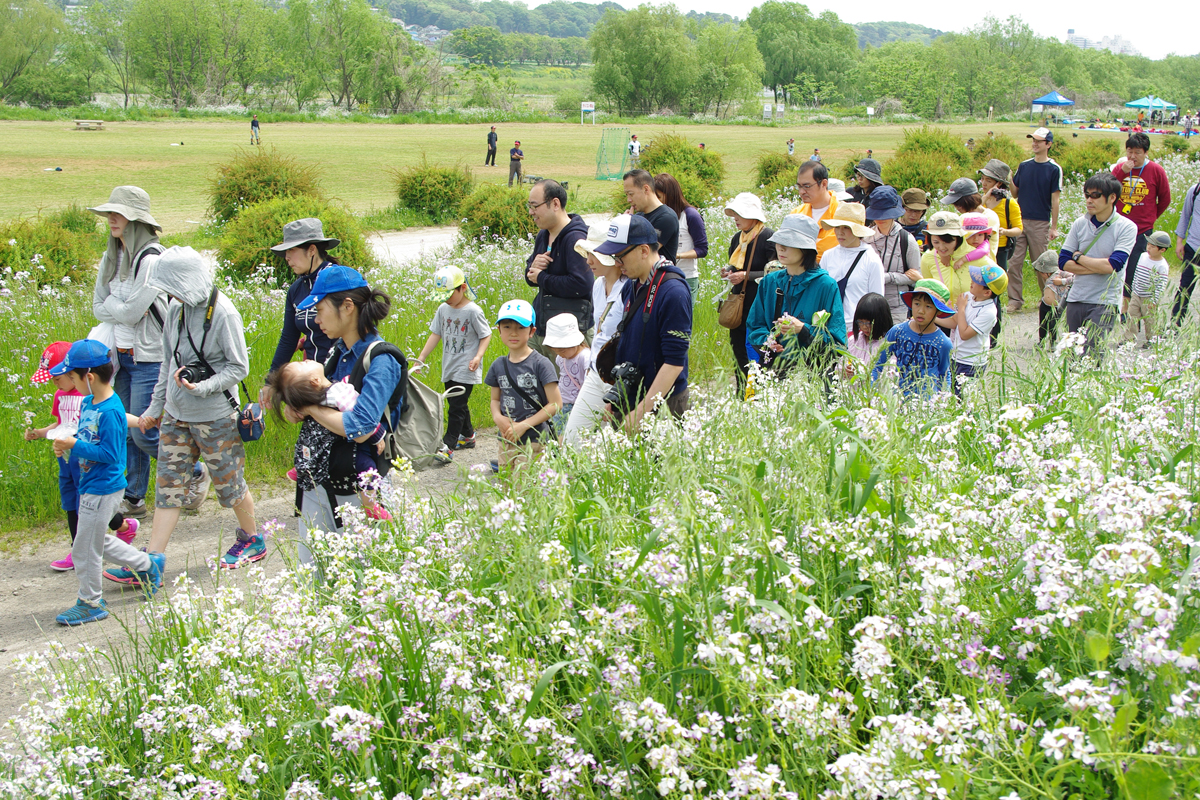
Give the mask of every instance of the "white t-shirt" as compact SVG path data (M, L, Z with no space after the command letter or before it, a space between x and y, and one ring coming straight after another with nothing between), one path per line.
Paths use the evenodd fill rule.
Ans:
M857 257L862 254L848 282L842 299L846 330L851 330L858 301L868 293L884 294L884 271L882 263L878 255L870 244L862 243L857 248L848 249L839 245L827 251L822 259L820 266L826 270L835 281L840 281L849 270Z
M628 146L630 155L637 159L640 155L640 151L641 145L637 140L631 140Z
M952 356L956 362L972 365L977 369L986 367L990 348L990 333L997 320L995 299L977 300L973 299L968 300L964 312L968 326L976 332L976 336L966 340L961 339L957 325L951 332Z
M679 218L679 240L677 252L688 252L695 249L695 243L690 233L685 213L680 213ZM683 273L685 278L694 278L698 277L697 259L691 258L687 259L677 259L676 265Z
M595 360L602 348L614 335L623 315L622 289L629 279L623 276L614 283L611 291L606 295L604 290L605 282L603 278L596 278L593 287L593 308L595 332L591 348L590 368L595 369Z
M820 223L821 219L828 213L831 204L821 208L810 207L809 215L815 222Z

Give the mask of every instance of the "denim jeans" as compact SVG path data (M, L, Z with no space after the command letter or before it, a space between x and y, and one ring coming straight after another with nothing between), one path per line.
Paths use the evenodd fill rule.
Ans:
M140 416L149 408L161 365L157 362L135 362L133 356L120 353L120 369L114 379L114 387L128 413ZM147 492L151 458L157 458L159 435L158 428L153 428L144 434L136 428L129 428L127 442L127 485L124 496L136 500L143 500Z

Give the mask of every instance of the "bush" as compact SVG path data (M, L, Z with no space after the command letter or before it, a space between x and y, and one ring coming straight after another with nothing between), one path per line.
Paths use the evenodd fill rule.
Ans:
M795 179L800 162L796 157L773 151L763 151L756 160L756 175L755 186L766 187L772 185L780 175L785 175L793 184Z
M722 156L710 149L701 150L684 136L672 133L658 136L643 148L639 166L654 175L665 171L677 179L686 192L689 185L702 184L705 198L721 194L726 171ZM689 184L680 176L685 173L697 179ZM699 205L699 201L688 195L689 202Z
M498 184L485 183L480 185L464 199L459 209L460 223L459 227L460 235L464 241L477 245L487 244L496 240L520 237L534 233L536 228L527 208L528 196L527 191Z
M1182 136L1176 135L1163 136L1160 143L1163 151L1170 153L1181 155L1187 153L1190 147L1190 143L1188 139Z
M858 162L866 156L857 152L852 154L844 164L841 171L841 179L845 182L847 187L853 187L856 183L856 174ZM829 170L830 178L837 178L838 176L833 170Z
M280 154L273 148L241 149L231 162L218 166L216 176L210 179L212 215L221 223L229 222L244 208L273 198L290 197L302 197L323 198L319 183L319 171L315 166L304 164L290 156Z
M949 165L957 178L970 172L972 154L960 138L952 134L949 129L924 126L919 129L905 129L903 141L896 152L897 157L914 153L938 157L944 166Z
M453 166L430 165L423 157L420 164L393 173L400 207L426 214L435 225L456 218L458 208L463 198L469 195L474 187L474 178L469 168L461 164Z
M579 115L580 111L581 105L585 98L582 92L575 90L567 90L559 93L555 98L554 103L554 108L557 112L568 115Z
M289 285L295 276L280 256L269 248L280 242L284 225L293 220L310 217L320 219L326 236L338 238L342 243L332 252L338 261L361 271L378 265L369 247L358 219L342 206L323 199L309 196L276 197L246 207L224 228L217 257L222 269L236 281L248 281L282 287Z
M940 152L927 153L910 151L903 154L899 154L884 164L882 176L886 184L894 187L901 192L909 188L919 188L936 195L947 189L953 180L965 174L963 170L956 170Z
M675 177L679 184L684 197L689 203L698 208L702 208L710 205L714 196L700 179L686 169L667 164L667 169L657 170L652 174L656 175L661 172L665 172ZM615 214L623 213L629 209L630 205L625 195L623 182L614 183L609 195L608 210ZM794 186L794 177L791 182Z
M89 230L85 227L77 205L42 218L12 220L0 226L0 272L29 272L30 279L41 285L60 285L65 277L70 282L93 282L95 275L95 267L107 243L107 236L102 234L96 226L97 217L89 212L82 212L91 218Z
M978 141L974 150L972 166L977 170L981 168L991 159L998 159L1009 165L1014 172L1020 162L1031 156L1028 150L1024 149L1014 140L1005 133L998 136L987 136Z
M95 235L101 238L100 246L101 250L105 246L108 233L107 228L102 231L97 229L100 221L99 216L79 204L71 204L59 211L47 214L46 219L74 233L81 234Z
M1110 171L1112 164L1120 158L1123 153L1123 149L1117 140L1108 138L1092 138L1077 144L1071 143L1067 140L1056 141L1052 147L1052 156L1063 170L1064 181L1069 181L1073 175L1085 179L1097 173Z

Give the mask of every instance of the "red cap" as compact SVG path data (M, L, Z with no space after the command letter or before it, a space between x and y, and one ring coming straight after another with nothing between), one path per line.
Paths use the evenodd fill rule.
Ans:
M51 379L49 370L62 362L71 346L71 342L57 341L48 346L44 351L41 357L38 370L31 377L32 383L37 384L45 383Z

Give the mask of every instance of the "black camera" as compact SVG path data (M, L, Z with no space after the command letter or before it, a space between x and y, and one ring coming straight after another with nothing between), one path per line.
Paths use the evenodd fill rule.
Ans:
M194 363L183 366L178 374L180 380L194 385L214 376L215 372L205 364L201 363Z
M629 362L624 362L614 366L611 373L613 379L611 387L602 398L603 402L610 404L615 409L623 413L627 413L637 401L636 393L640 386L642 377L640 368Z
M997 186L990 189L990 195L997 199L1004 199L1011 196L1009 192L1004 187Z

